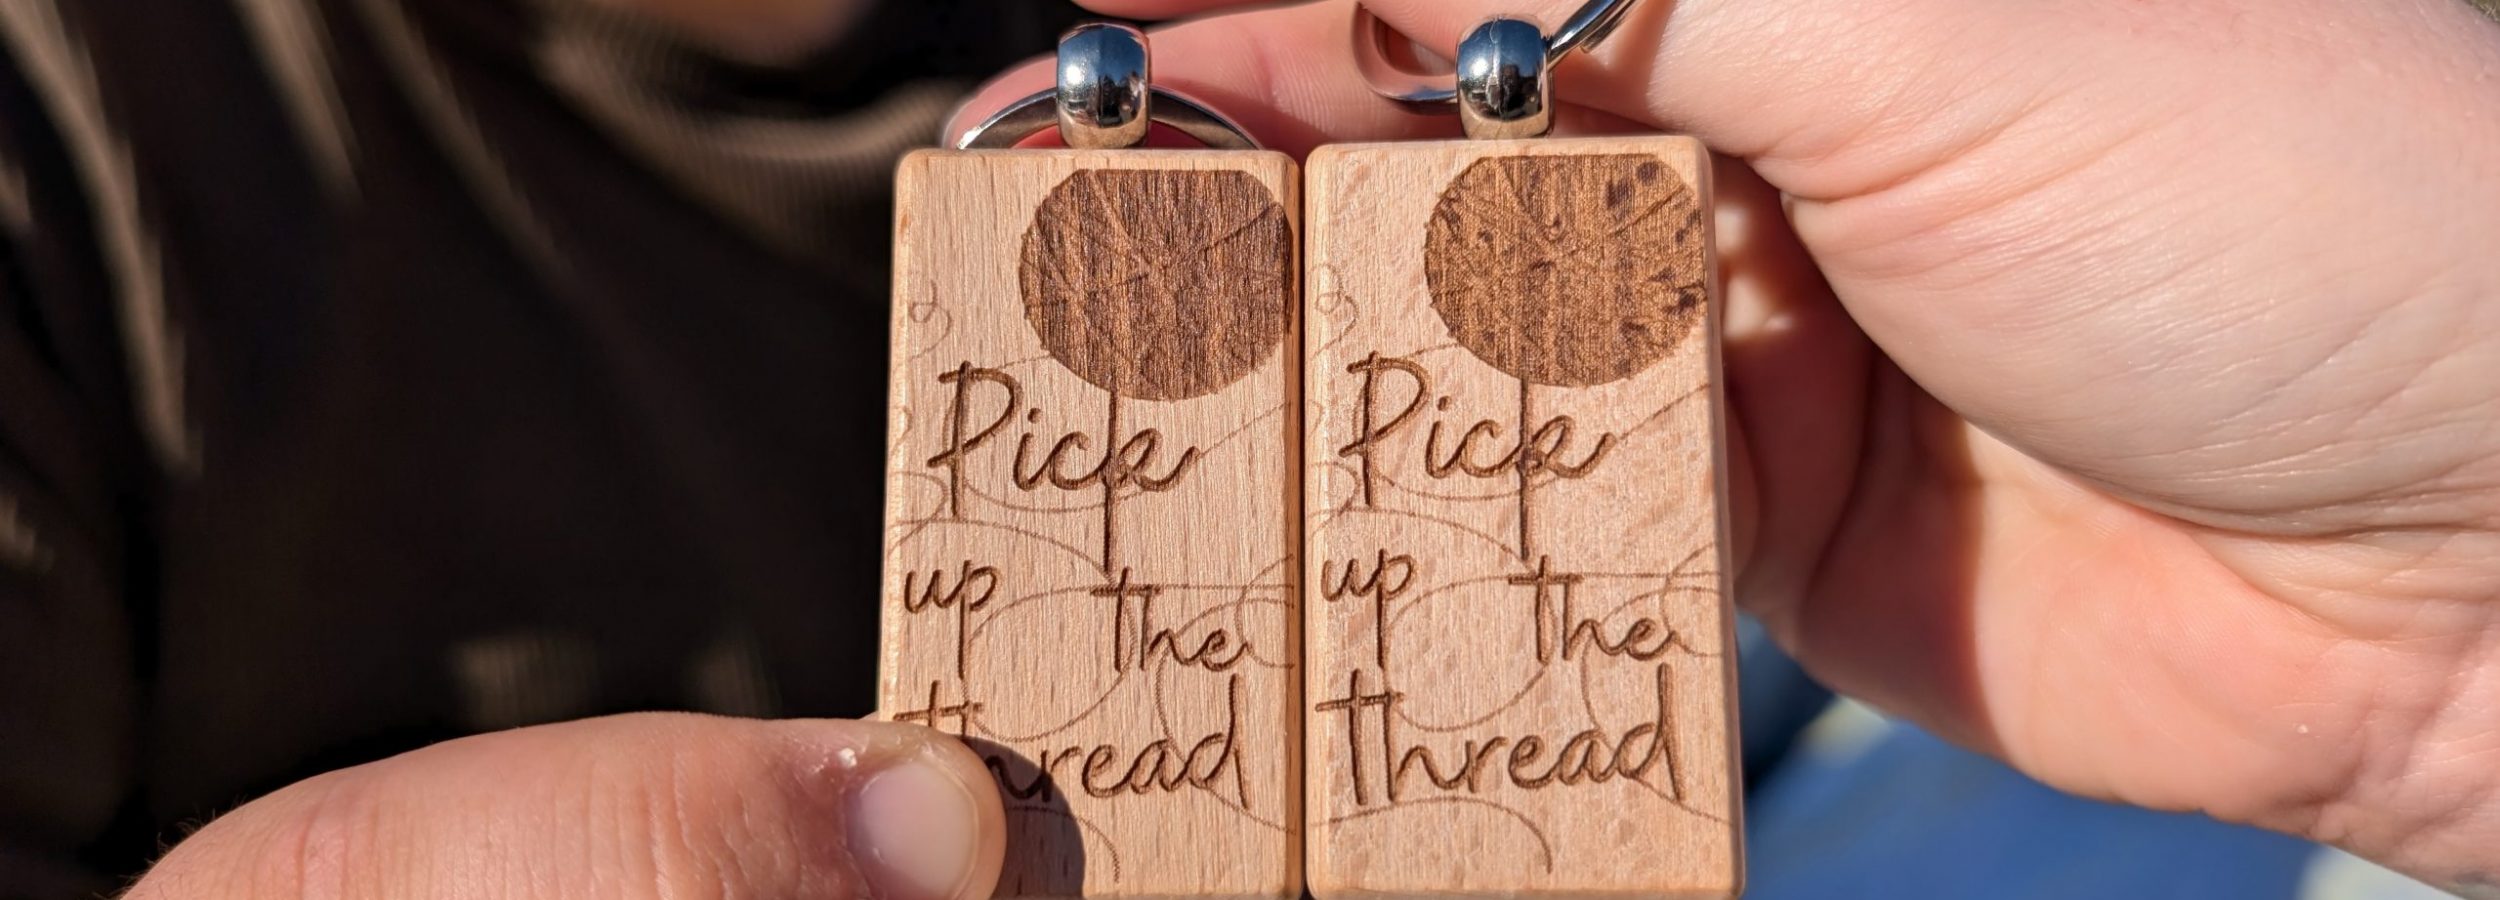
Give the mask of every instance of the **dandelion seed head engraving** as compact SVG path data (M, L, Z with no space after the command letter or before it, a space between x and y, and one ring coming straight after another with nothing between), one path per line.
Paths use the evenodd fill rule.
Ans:
M1306 681L1307 884L1318 896L1735 895L1741 866L1733 761L1714 363L1709 330L1713 287L1706 150L1689 138L1640 137L1516 143L1483 141L1363 145L1314 155L1306 192L1314 221L1305 387L1313 405L1306 447Z
M1293 246L1285 212L1271 191L1247 171L1090 169L1077 172L1058 185L1039 207L1024 238L1020 283L1026 316L1048 352L1080 378L1119 397L1163 401L1188 399L1213 393L1254 371L1277 352L1291 322Z
M1292 456L1295 324L1294 167L1281 154L922 153L905 162L899 182L894 361L880 715L957 734L980 756L1010 811L1001 893L1025 897L1278 896L1294 876L1294 825L1301 820L1294 736L1299 730Z
M1707 314L1707 255L1701 207L1693 187L1654 156L1620 154L1491 157L1475 161L1446 188L1429 221L1425 247L1425 269L1433 306L1460 344L1492 367L1526 382L1548 386L1590 387L1628 378L1670 356Z

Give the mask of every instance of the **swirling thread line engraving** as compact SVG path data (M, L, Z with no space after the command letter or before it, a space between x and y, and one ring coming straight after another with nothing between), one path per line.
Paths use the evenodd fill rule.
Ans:
M897 388L887 463L889 483L913 488L889 495L886 559L892 616L950 616L955 667L888 717L945 726L983 746L994 776L1024 814L1065 819L1109 857L1113 882L1147 833L1101 816L1123 798L1201 797L1258 830L1285 835L1288 824L1254 806L1278 802L1263 785L1276 779L1247 727L1292 709L1266 692L1300 665L1262 646L1294 647L1290 631L1253 628L1292 617L1298 592L1286 520L1275 531L1288 553L1260 561L1249 578L1203 578L1139 568L1176 564L1124 546L1125 506L1155 494L1194 490L1206 460L1265 448L1294 401L1251 406L1227 397L1221 434L1174 433L1136 425L1137 403L1174 404L1224 397L1235 383L1272 367L1294 321L1291 221L1264 182L1243 171L1082 169L1060 180L1036 209L1015 262L1023 323L1044 353L997 363L941 355L1000 323L989 298L936 298L906 307L901 318L917 328L902 370L936 378ZM1015 689L1036 667L1016 661L1066 657L1063 637L1089 633L1111 652L1105 672L1041 691ZM1069 374L1103 398L1088 411L1067 410ZM1071 414L1099 419L1055 439L1036 431ZM1222 696L1168 696L1186 671ZM975 686L1012 679L998 696L975 699ZM1063 527L1063 519L1098 517L1099 528ZM1029 715L1032 697L1060 708ZM1027 761L1007 745L1039 745ZM1046 360L1065 372L1032 370ZM1184 728L1218 729L1202 739Z
M1663 572L1639 565L1586 568L1558 564L1598 535L1549 532L1542 506L1598 495L1556 489L1607 470L1624 479L1622 453L1660 453L1657 431L1692 419L1691 404L1712 396L1707 380L1607 429L1578 420L1569 404L1589 390L1610 414L1635 394L1617 386L1675 356L1710 321L1707 227L1694 187L1652 154L1488 157L1469 164L1439 199L1424 242L1425 289L1452 342L1366 351L1368 307L1334 261L1314 267L1314 321L1326 329L1308 368L1307 419L1333 440L1310 449L1309 475L1327 486L1306 509L1319 591L1337 625L1305 639L1332 642L1348 682L1305 701L1311 713L1344 716L1312 749L1337 741L1332 778L1348 780L1353 810L1314 810L1314 824L1341 824L1424 803L1462 802L1496 809L1536 837L1548 872L1554 851L1539 815L1553 803L1507 793L1621 780L1696 819L1726 825L1726 817L1691 803L1680 713L1684 667L1723 663L1684 629L1722 627L1723 586L1715 569L1717 513L1685 521L1685 533L1646 535L1645 542L1697 547ZM1535 626L1520 630L1533 661L1516 687L1486 682L1485 645L1462 643L1461 673L1442 672L1414 685L1419 699L1444 695L1438 680L1455 676L1466 683L1458 716L1406 701L1399 645L1475 634L1485 612L1434 612L1437 629L1400 623L1450 601L1516 603ZM1477 364L1509 377L1512 421L1455 419L1459 393L1441 375ZM1646 675L1653 711L1632 722L1608 721L1624 710L1600 706L1599 668L1630 662ZM1396 729L1412 735L1475 735L1448 750L1394 737ZM1551 727L1578 728L1557 756L1544 756ZM1534 733L1478 733L1501 722L1532 722ZM1466 508L1506 501L1508 511L1490 520ZM1588 514L1566 505L1562 520L1587 529ZM1577 665L1573 682L1546 678L1556 667ZM1413 560L1414 547L1430 547L1444 558ZM1449 378L1473 391L1482 376ZM1437 358L1462 348L1473 360ZM1560 398L1563 415L1539 411ZM1497 490L1464 483L1506 480Z

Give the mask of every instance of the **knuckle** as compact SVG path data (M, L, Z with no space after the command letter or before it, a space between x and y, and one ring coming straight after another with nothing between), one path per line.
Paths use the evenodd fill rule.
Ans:
M334 774L291 786L208 823L171 849L125 896L130 900L170 900L182 897L242 896L331 900L345 896L348 886L356 881L349 873L366 864L382 818L372 792L352 779Z
M657 749L615 788L618 815L613 818L613 853L650 874L644 884L658 896L716 897L725 900L820 896L800 848L806 844L805 827L793 819L780 793L757 766L725 757L722 744L677 743Z
M346 895L351 872L367 861L385 819L379 794L360 778L340 777L302 786L313 793L305 810L283 827L263 858L263 864L277 879L274 883L292 886L292 890L275 894L311 900L338 900Z

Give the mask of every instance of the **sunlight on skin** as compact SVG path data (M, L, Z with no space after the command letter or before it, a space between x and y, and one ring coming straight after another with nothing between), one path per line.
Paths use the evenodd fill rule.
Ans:
M2005 4L1980 0L1681 0L1642 5L1598 57L1568 60L1556 76L1561 104L1697 135L1743 162L1722 166L1727 227L1729 381L1743 598L1818 676L2074 792L2264 825L2336 844L2450 887L2487 896L2500 866L2500 728L2500 401L2500 263L2488 250L2500 223L2500 107L2500 28L2460 0ZM1222 0L1095 0L1097 12L1152 17L1246 10L1157 32L1158 77L1207 98L1289 153L1334 141L1450 136L1446 121L1402 114L1368 94L1346 58L1346 0L1258 9ZM1383 21L1432 48L1497 12L1558 21L1578 0L1371 0ZM983 89L976 111L1047 84L1047 68L1028 65Z
M1819 676L2068 790L2160 808L2200 810L2332 842L2462 890L2484 889L2500 837L2500 734L2478 722L2500 703L2500 379L2490 235L2500 232L2500 164L2461 149L2500 144L2500 30L2456 0L2402 0L2361 9L2327 0L2013 6L1971 0L1688 0L1644 6L1598 59L1573 59L1561 73L1564 132L1664 126L1701 135L1724 153L1730 374L1744 599ZM1359 86L1345 57L1344 1L1268 8L1158 33L1159 78L1207 98L1289 153L1334 140L1448 137L1450 122L1393 113ZM729 57L789 62L832 39L858 10L835 0L604 0L671 22ZM1495 11L1559 18L1577 0L1373 0L1378 15L1431 48ZM1103 14L1166 18L1243 5L1222 0L1098 0ZM1004 76L967 106L981 112L1048 82L1041 63Z

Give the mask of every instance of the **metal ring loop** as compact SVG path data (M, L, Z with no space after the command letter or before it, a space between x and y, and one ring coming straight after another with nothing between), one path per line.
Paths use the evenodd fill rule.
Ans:
M1387 41L1404 39L1359 2L1355 5L1352 38L1358 71L1376 94L1419 112L1444 112L1459 101L1459 90L1434 78L1404 72L1387 59ZM1595 51L1625 19L1636 0L1589 0L1544 42L1549 67L1574 51Z
M1636 0L1593 0L1583 6L1559 29L1550 36L1547 43L1549 57L1556 62L1576 50L1595 52L1627 16Z
M1153 102L1150 120L1172 128L1213 149L1239 150L1260 148L1241 126L1186 95L1167 88L1151 88ZM1058 126L1056 88L1024 97L965 132L956 144L957 149L1010 149L1029 137Z
M958 149L1008 149L1035 134L1056 127L1069 147L1094 149L1132 147L1144 140L1152 123L1163 123L1214 149L1257 149L1257 142L1239 125L1183 93L1151 85L1147 35L1133 27L1105 23L1080 26L1064 34L1058 46L1056 86L1019 99L965 132L956 143Z
M1387 40L1405 40L1403 35L1389 28L1358 1L1354 7L1352 36L1355 61L1361 76L1375 93L1420 113L1446 112L1458 100L1455 87L1432 76L1417 75L1403 71L1388 59Z

